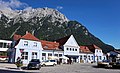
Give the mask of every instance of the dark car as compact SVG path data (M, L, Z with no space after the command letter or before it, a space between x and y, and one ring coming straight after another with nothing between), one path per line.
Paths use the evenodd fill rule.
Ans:
M112 67L115 68L120 68L120 62L116 62L112 64Z
M32 59L29 63L27 67L29 69L38 69L38 71L41 67L40 60L38 59Z

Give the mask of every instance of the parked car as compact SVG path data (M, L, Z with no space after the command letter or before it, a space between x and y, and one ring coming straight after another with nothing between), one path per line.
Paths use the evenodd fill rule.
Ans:
M44 66L53 66L57 65L57 61L55 60L48 60L41 62L41 65Z
M40 60L38 59L32 59L29 63L27 67L29 69L34 69L32 68L36 69L40 69L41 67Z
M112 67L115 68L120 68L120 62L114 62L113 64L112 62Z
M110 67L109 63L111 62L108 60L102 60L104 61L100 62L97 63L98 67Z

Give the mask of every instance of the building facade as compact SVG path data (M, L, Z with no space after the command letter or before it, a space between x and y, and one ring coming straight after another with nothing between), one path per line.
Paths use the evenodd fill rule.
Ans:
M79 48L80 48L73 35L68 36L57 40L55 41L58 42L60 46L59 45L60 49L64 50L63 51L63 55L69 58L68 62L71 62L69 63L74 62L79 62L80 61L79 58Z
M52 59L56 59L59 63L70 63L68 64L75 63L88 63L101 61L106 59L106 56L105 56L100 48L94 45L80 46L78 44L75 39L73 35L67 36L63 38L59 39L54 42L46 41L37 39L36 37L29 33L27 33L23 36L17 36L16 41L13 41L14 46L15 47L11 48L11 52L9 56L9 61L12 62L16 62L16 61L19 56L22 60L24 65L25 64L28 64L31 59L39 59L41 61Z
M6 61L8 60L8 56L9 54L8 53L9 49L11 46L12 41L6 40L0 40L0 61L3 61L1 62Z
M10 59L11 62L16 62L18 57L20 57L22 59L23 63L24 64L28 64L30 60L31 62L31 59L40 59L41 60L42 55L42 51L43 49L41 43L40 41L39 43L39 39L38 39L29 33L26 33L24 36L20 37L18 41L17 40L16 45L11 49L14 50L11 54L13 56L10 56L11 61Z

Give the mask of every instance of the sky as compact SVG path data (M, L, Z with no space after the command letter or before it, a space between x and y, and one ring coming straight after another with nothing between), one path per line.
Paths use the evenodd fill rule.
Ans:
M4 9L4 8L17 10L18 9L34 8L41 8L46 7L56 9L66 16L69 20L75 20L79 22L83 25L94 35L100 39L105 43L111 45L117 49L120 49L120 17L120 0L0 0L0 9Z

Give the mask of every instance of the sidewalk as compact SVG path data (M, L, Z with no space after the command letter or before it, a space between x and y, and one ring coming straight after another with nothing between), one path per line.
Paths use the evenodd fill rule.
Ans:
M0 69L9 70L14 70L14 71L18 70L15 64L7 63L0 63Z

